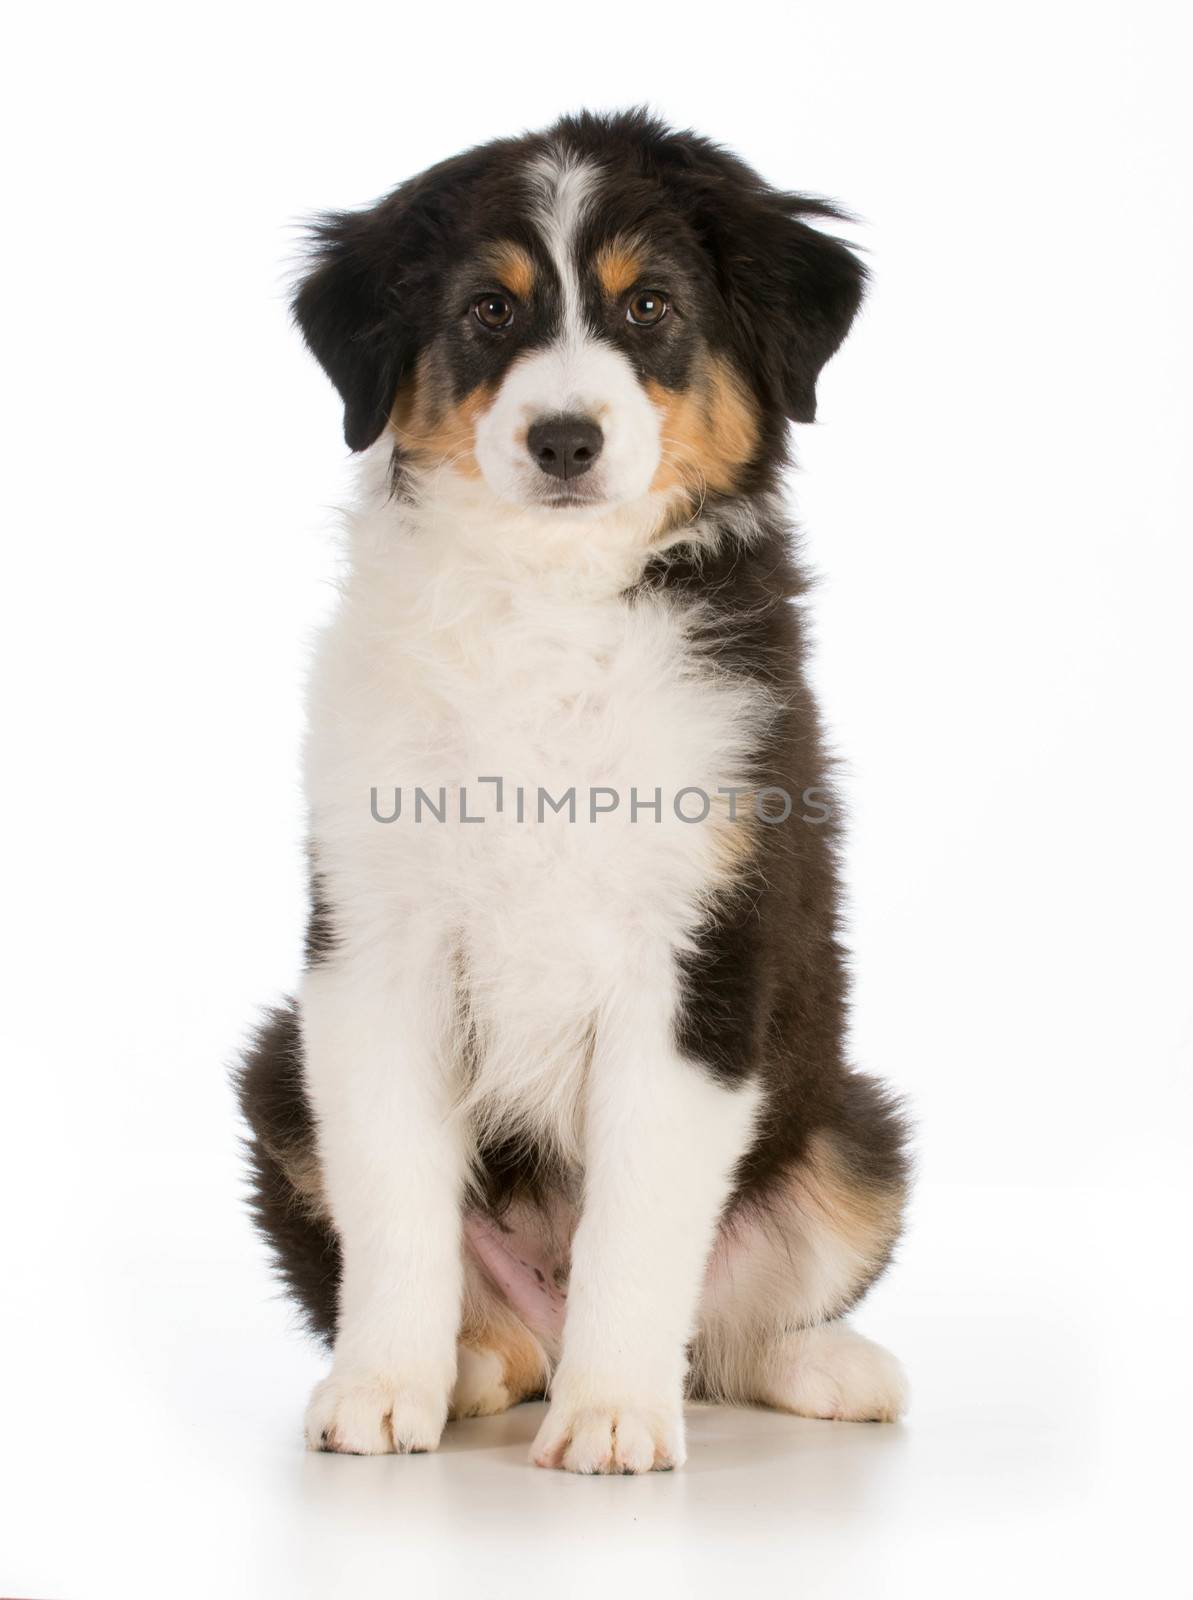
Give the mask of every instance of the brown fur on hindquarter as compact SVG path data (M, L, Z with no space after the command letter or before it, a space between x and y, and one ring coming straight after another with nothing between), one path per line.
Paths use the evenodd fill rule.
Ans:
M268 1012L235 1078L242 1113L249 1128L247 1147L253 1183L250 1205L255 1220L268 1241L278 1269L313 1334L329 1342L334 1336L338 1310L341 1257L339 1239L324 1207L313 1113L303 1081L301 1032L293 1004Z
M461 1370L450 1413L454 1417L492 1414L546 1393L552 1363L538 1338L528 1329L473 1259L466 1259L464 1308L458 1342L461 1350ZM495 1356L501 1374L500 1383L481 1392L464 1393L466 1351L481 1357Z
M847 1312L885 1268L901 1228L906 1189L903 1179L876 1179L857 1167L840 1138L825 1127L810 1134L803 1159L759 1196L734 1208L723 1225L709 1263L691 1369L690 1390L701 1397L748 1401L765 1399L757 1390L761 1358L787 1334L833 1321Z

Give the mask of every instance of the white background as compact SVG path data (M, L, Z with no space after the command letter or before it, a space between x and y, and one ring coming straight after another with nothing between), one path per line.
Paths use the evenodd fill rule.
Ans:
M1187 1594L1180 1544L1187 1430L1190 885L1190 141L1185 8L1158 4L851 4L386 6L27 6L10 22L4 96L4 741L3 1272L0 1593L27 1596L717 1593L763 1585L811 1595ZM320 1357L298 1338L244 1217L228 1065L257 1008L294 983L303 919L299 693L312 630L329 605L334 508L347 483L337 400L288 324L285 289L305 212L366 202L435 158L576 108L638 103L729 142L776 184L837 196L860 216L875 289L822 386L819 424L799 430L795 496L818 573L816 679L847 771L856 1058L908 1093L917 1119L922 1183L902 1260L858 1318L908 1361L917 1401L901 1428L856 1428L733 1411L694 1414L688 1471L645 1481L571 1481L524 1465L535 1409L453 1430L440 1456L373 1462L304 1457L297 1424Z

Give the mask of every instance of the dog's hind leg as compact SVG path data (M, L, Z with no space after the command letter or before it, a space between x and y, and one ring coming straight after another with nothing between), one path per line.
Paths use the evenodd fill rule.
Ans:
M749 1384L752 1400L771 1407L809 1417L851 1421L895 1421L905 1412L908 1397L907 1384L901 1365L888 1350L856 1333L845 1321L837 1320L814 1327L777 1334L757 1352Z
M235 1080L242 1111L251 1131L247 1146L251 1166L253 1217L268 1243L280 1271L312 1332L329 1344L334 1339L341 1279L341 1247L329 1213L317 1145L314 1117L303 1079L301 1034L295 1006L289 1004L266 1015L240 1066Z
M691 1392L701 1397L764 1405L808 1416L849 1420L894 1421L907 1407L907 1383L899 1363L889 1352L858 1334L841 1319L884 1267L899 1229L903 1196L902 1184L878 1184L857 1175L838 1143L825 1133L812 1137L804 1158L764 1196L729 1217L722 1227L708 1270L691 1370Z
M458 1367L448 1415L454 1419L498 1414L523 1401L543 1396L550 1378L550 1359L541 1342L472 1259L465 1259L465 1301L458 1346Z

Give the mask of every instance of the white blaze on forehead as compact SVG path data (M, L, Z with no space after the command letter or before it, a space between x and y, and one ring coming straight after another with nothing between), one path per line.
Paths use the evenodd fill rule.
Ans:
M583 341L587 331L583 320L581 291L575 251L575 240L600 178L599 168L583 159L561 153L553 153L537 159L531 167L531 177L537 196L536 219L561 283L564 338L572 342Z
M560 331L546 344L533 346L512 363L493 402L476 425L475 454L486 482L507 504L536 505L543 501L548 481L527 450L527 431L538 419L570 413L593 419L602 429L603 449L587 480L587 488L602 504L623 504L647 494L661 456L661 419L626 355L587 321L584 312L577 239L602 177L600 167L561 151L539 157L529 169L534 195L533 215L559 278L562 299Z

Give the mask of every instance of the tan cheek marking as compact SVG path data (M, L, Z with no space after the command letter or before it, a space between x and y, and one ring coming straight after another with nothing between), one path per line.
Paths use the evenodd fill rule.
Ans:
M480 478L481 470L475 456L475 431L478 422L493 400L492 386L482 385L454 403L440 399L429 359L425 354L420 360L413 378L398 392L391 410L390 426L403 451L420 464L432 466L450 462L454 470L466 477Z
M684 390L668 390L653 380L646 384L648 394L661 413L663 457L651 487L658 491L682 486L698 497L707 489L730 493L758 446L757 406L728 362L716 356L703 359L697 366L691 386Z
M525 301L529 299L533 290L535 278L534 262L528 252L521 246L511 241L500 241L489 250L487 260L503 286L519 299Z
M595 267L598 278L607 296L617 298L626 293L637 281L641 273L642 259L639 249L634 240L619 236L601 247L595 258Z

